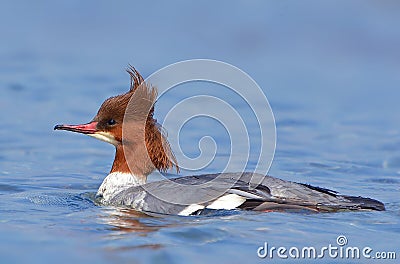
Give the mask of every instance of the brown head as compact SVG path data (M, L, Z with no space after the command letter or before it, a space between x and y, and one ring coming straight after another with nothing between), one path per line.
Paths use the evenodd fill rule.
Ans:
M155 169L162 171L174 168L179 172L179 167L161 127L153 117L154 105L157 96L157 92L156 88L145 83L144 80L134 67L130 66L127 70L131 77L131 82L130 89L127 93L109 98L104 101L93 120L87 124L77 125L56 125L54 130L64 130L86 134L93 137L112 144L116 147L116 155L111 172L116 172L131 173L140 177L145 177Z

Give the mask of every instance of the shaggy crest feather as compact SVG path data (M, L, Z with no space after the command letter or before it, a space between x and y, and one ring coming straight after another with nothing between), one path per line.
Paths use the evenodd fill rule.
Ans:
M163 172L175 168L178 173L180 171L175 157L167 140L163 129L154 117L154 107L157 97L157 91L156 87L146 83L143 78L132 65L127 70L131 78L130 87L129 91L124 94L111 97L104 101L93 121L98 121L98 128L111 133L119 143L116 147L116 157L111 172L121 171L126 172L130 172L136 175L146 175L150 173L155 169ZM111 119L115 120L116 126L110 128L107 122Z

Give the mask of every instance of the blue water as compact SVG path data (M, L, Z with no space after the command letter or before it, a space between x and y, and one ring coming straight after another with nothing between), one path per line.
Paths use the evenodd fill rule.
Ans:
M400 97L400 5L394 1L263 1L255 2L207 1L197 4L180 1L168 1L150 4L121 1L113 3L106 1L3 1L0 11L0 248L1 263L69 263L73 262L120 263L251 263L272 262L270 258L257 258L257 249L267 241L270 246L297 247L336 245L338 235L346 235L349 246L370 247L375 251L394 251L398 260L386 260L395 264L400 258L399 240L400 236L400 118L398 101ZM113 147L85 136L52 131L53 125L60 123L82 123L91 120L103 99L128 90L129 79L124 69L130 62L145 76L171 63L192 58L210 58L228 62L244 70L256 80L267 96L275 115L277 127L277 145L275 158L269 173L273 176L334 189L342 193L372 197L385 203L387 211L322 214L285 213L223 212L203 217L148 217L138 213L93 205L91 198L110 168L113 157ZM196 155L198 139L210 132L209 126L197 126L189 123L180 142L189 156ZM214 130L216 142L221 148L217 157L224 157L228 141L222 128ZM223 166L218 162L206 168L203 172L219 172ZM344 259L324 257L320 262L331 263ZM305 264L309 260L299 259L292 262ZM362 259L349 262L364 263L372 260ZM241 108L240 101L233 107Z

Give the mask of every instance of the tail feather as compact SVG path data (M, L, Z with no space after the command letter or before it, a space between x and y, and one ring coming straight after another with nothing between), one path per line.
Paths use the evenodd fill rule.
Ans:
M350 196L338 196L338 201L334 204L312 204L304 202L296 201L284 200L268 201L260 199L247 199L243 204L238 207L241 209L247 210L262 211L297 211L320 212L333 212L344 211L363 210L384 211L385 207L383 203L379 201L369 198Z
M385 207L383 203L377 200L371 198L367 198L359 196L341 196L343 197L356 205L357 209L375 210L378 211L385 211Z

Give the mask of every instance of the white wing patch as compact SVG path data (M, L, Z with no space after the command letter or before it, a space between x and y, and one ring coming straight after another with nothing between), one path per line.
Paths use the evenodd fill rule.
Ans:
M192 204L190 205L185 208L180 212L177 214L183 216L188 216L195 212L199 210L204 209L204 206L202 205L196 204Z
M183 216L188 216L199 210L201 210L205 208L210 209L218 210L219 209L231 210L236 208L241 205L246 201L246 198L242 196L235 194L228 194L219 198L214 201L209 205L206 207L203 205L196 204L192 204L183 209L182 211L177 214Z
M235 209L246 201L246 198L242 196L240 196L236 194L228 194L219 198L206 207L208 208L206 209L223 209L228 210Z

